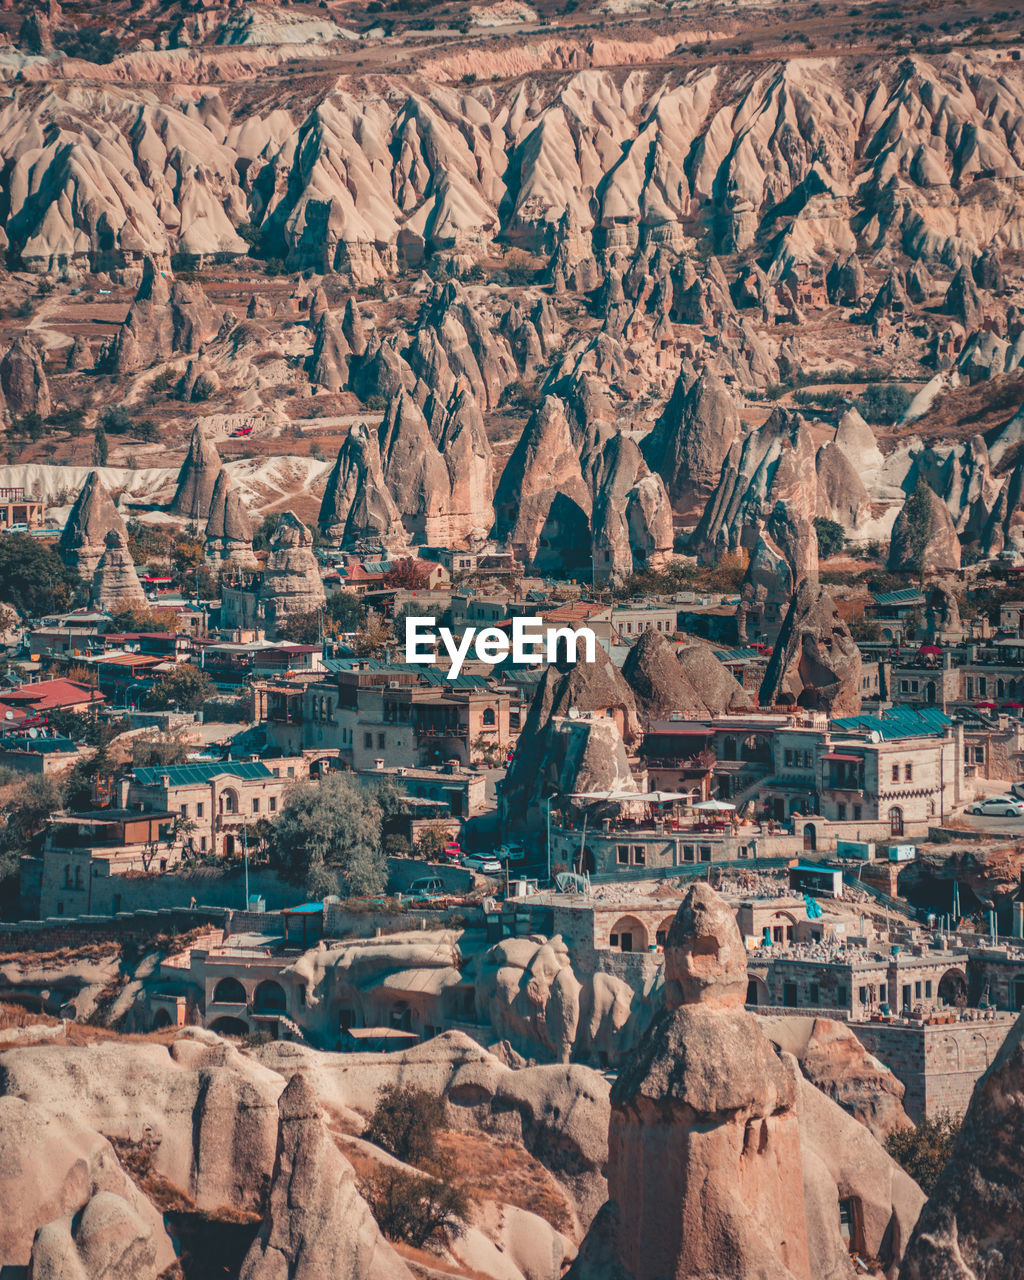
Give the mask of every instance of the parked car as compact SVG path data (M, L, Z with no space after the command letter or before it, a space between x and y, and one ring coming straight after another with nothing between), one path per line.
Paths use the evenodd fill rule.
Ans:
M1019 782L1011 785L1010 791L1012 795L1018 799L1024 800L1024 782Z
M1013 795L1001 795L989 797L970 806L967 812L977 815L1012 817L1024 817L1024 801Z
M457 864L460 862L463 855L460 844L456 841L451 841L446 844L442 853L440 856L439 861Z
M463 867L487 875L499 875L502 870L502 863L492 854L464 854L461 863Z
M522 863L526 861L526 853L525 848L521 845L513 842L512 844L502 845L497 848L494 855L499 861L514 864Z
M426 901L444 894L444 883L440 877L422 877L413 881L406 892L409 895L422 901Z

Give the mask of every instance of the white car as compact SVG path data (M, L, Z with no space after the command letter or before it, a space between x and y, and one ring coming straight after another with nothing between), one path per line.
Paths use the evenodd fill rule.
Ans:
M998 795L989 797L970 806L967 812L978 815L1009 817L1024 817L1024 802L1011 795Z
M499 875L502 870L502 866L498 859L490 854L465 854L461 860L461 866L485 875Z

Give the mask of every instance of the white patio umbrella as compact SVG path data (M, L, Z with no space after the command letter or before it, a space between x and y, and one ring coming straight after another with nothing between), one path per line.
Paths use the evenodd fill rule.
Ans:
M667 791L655 790L644 794L639 797L649 803L655 804L668 803L673 801L689 799L689 793L679 793Z
M694 811L713 812L723 812L735 810L735 805L730 803L715 799L712 799L693 805Z

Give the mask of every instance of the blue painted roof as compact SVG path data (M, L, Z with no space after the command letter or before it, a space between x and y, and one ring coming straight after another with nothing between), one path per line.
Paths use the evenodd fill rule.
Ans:
M871 597L877 605L916 604L924 604L924 597L921 592L915 589L905 589L899 591L875 594Z
M952 724L951 718L935 707L914 707L898 705L882 712L880 716L864 715L831 720L832 728L842 731L875 731L884 740L896 740L910 737L943 735L947 727Z
M243 779L269 778L273 776L271 770L261 762L243 761L218 761L214 762L162 767L152 766L134 769L134 778L143 786L161 786L161 778L168 777L170 786L206 784L215 777L226 774Z

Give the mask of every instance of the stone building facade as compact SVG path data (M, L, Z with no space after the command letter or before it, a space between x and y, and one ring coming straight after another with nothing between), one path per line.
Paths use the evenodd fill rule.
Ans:
M850 1027L867 1049L884 1063L906 1085L904 1107L912 1120L918 1122L925 1117L934 1118L946 1111L958 1117L965 1113L977 1080L993 1060L1015 1019L1006 1014L947 1023L911 1022L853 1022Z

